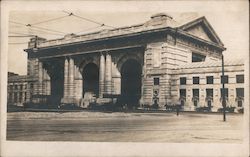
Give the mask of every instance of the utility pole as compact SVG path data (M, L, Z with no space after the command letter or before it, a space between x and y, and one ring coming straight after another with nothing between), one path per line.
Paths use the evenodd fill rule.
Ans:
M35 41L34 48L37 48L38 42L38 36L35 36Z
M226 119L226 107L225 92L225 84L224 69L224 57L222 53L222 99L223 113L223 120L225 123Z

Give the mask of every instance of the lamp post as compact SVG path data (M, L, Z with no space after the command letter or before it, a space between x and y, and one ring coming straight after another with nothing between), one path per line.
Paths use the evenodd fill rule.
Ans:
M224 57L222 53L222 99L223 113L223 121L226 121L226 107L225 92L225 84L224 69Z

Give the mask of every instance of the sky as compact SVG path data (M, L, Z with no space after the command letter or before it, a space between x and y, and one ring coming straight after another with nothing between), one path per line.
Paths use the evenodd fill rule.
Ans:
M11 11L9 12L8 27L9 36L8 39L8 71L17 73L21 75L26 75L27 71L27 54L22 50L27 48L29 39L28 37L14 37L24 34L35 34L41 37L48 39L62 38L66 34L72 33L81 34L97 31L101 29L107 29L107 27L100 27L97 24L71 16L65 17L57 20L44 23L35 24L43 21L68 15L63 11L72 12L77 15L115 27L120 27L143 23L149 20L151 15L158 13L166 13L170 15L178 22L183 23L202 16L205 16L216 32L224 44L227 49L223 54L224 54L226 60L237 59L244 59L248 57L249 51L249 40L248 3L244 3L244 1L234 1L236 2L221 1L217 2L213 1L205 1L201 3L195 2L192 3L184 1L180 1L179 3L169 2L163 2L159 1L155 2L129 2L117 3L113 1L105 3L81 3L78 5L72 2L70 7L67 7L67 3L64 3L62 7L54 5L56 9L49 8L46 11L46 5L43 7L39 7L39 4L35 4L35 9L26 9ZM12 23L16 22L24 24L34 24L34 26L55 30L63 33L58 33L33 28L33 29L20 24Z

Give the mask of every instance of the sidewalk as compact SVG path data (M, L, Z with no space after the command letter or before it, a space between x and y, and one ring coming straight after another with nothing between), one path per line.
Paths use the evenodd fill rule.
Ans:
M99 111L83 110L37 110L27 110L29 111L15 112L11 112L7 113L8 120L9 119L52 119L50 118L57 119L69 119L90 118L107 118L122 117L127 118L131 117L140 116L149 117L147 116L153 117L151 116L160 117L177 117L176 112L156 111L152 111L136 110L124 112L103 112ZM180 111L179 116L200 116L202 117L212 115L222 116L222 113L205 113L193 112L189 112L185 111L187 112L181 112ZM227 115L232 115L239 116L243 114L241 114L231 113L227 113Z

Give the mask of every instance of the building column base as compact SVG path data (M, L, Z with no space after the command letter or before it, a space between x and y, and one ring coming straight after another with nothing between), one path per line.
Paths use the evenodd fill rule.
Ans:
M97 98L96 103L102 105L100 104L112 103L113 102L112 98Z
M77 102L75 98L69 97L65 97L61 99L61 105L70 104L77 104Z
M215 106L214 105L211 109L212 112L218 112L218 110L219 108Z
M195 109L195 107L194 106L184 105L184 111L194 111Z

